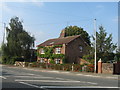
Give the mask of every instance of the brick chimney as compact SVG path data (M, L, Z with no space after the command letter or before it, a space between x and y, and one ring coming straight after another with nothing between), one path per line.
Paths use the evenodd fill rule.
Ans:
M65 30L63 29L60 34L59 38L64 38L65 36Z

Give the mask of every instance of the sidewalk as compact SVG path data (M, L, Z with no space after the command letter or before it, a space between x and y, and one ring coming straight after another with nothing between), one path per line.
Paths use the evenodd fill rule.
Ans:
M38 68L24 67L25 68L21 67L24 69L37 71L46 72L54 73L65 74L73 75L82 76L89 77L102 78L114 79L118 80L118 76L120 76L120 75L106 74L101 74L88 72L81 72L67 71L58 70L46 69Z
M89 77L102 78L113 79L117 80L120 78L118 78L120 75L106 74L102 74L87 72L79 72L69 71L55 70L49 69L45 69L33 67L19 67L11 65L4 65L2 66L7 66L11 68L20 68L28 70L36 71L41 72L48 72L53 73L66 74L73 75L82 76Z

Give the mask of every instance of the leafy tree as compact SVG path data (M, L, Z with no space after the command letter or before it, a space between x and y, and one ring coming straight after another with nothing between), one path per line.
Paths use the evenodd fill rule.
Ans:
M97 35L96 40L97 54L97 60L101 59L100 58L105 62L111 60L115 59L114 58L114 53L113 53L117 46L115 46L117 45L112 42L112 34L111 34L107 36L107 32L105 30L103 26L100 26L99 28L99 32L96 32L96 37ZM93 39L94 40L95 40L94 36ZM94 47L94 42L93 45Z
M114 59L116 61L120 61L120 46L116 51Z
M2 50L0 46L0 64L2 61Z
M88 33L84 30L83 29L83 28L75 26L68 26L70 27L66 27L65 30L65 37L70 36L77 35L81 35L81 36L88 44L89 46L90 44L90 37Z
M6 27L7 34L7 38L5 39L7 39L7 43L2 45L3 53L4 57L10 57L9 58L8 60L8 58L6 59L7 58L3 59L6 60L11 61L9 60L11 58L16 57L24 57L25 59L29 59L30 57L30 48L33 47L34 43L34 39L35 41L34 37L30 36L30 34L23 29L23 27L22 23L19 19L18 17L15 17L11 18L9 25L9 27Z
M83 58L84 59L92 64L94 64L94 47L90 47L86 49L88 49L88 54L84 55Z

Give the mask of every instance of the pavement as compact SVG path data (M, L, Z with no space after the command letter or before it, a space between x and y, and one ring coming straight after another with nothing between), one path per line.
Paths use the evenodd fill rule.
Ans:
M52 70L36 68L31 68L10 66L3 65L2 68L2 76L1 74L0 79L2 79L2 88L37 88L41 89L40 88L44 89L49 88L49 89L54 88L114 88L114 89L118 88L118 76L120 75L103 74L88 73L78 72L60 71L56 70Z
M68 74L82 76L89 77L102 78L114 79L118 80L116 79L120 79L118 78L120 75L112 74L105 73L107 74L100 73L102 74L88 72L81 72L67 71L57 70L49 69L45 69L33 67L16 67L18 68L22 68L28 70L38 71L43 72L57 73L59 73ZM14 67L16 66L12 66L10 67Z

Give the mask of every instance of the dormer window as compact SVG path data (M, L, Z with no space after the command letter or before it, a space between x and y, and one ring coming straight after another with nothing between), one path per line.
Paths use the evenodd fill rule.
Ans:
M79 47L80 52L83 52L83 48L84 47L80 46Z
M41 54L45 54L44 51L44 49L41 49Z
M60 54L61 52L61 48L56 48L55 52L56 54Z

